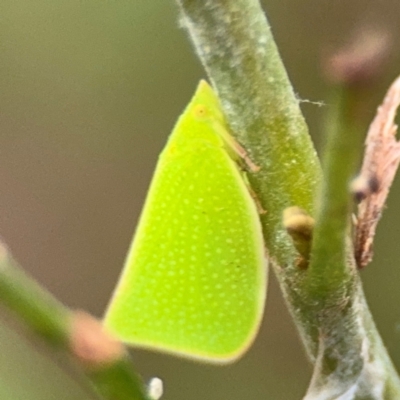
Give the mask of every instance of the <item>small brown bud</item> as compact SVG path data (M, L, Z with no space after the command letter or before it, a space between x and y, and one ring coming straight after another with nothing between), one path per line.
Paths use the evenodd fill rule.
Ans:
M324 67L325 73L330 81L337 84L343 84L349 86L363 86L370 85L371 80L379 76L386 61L387 61L390 51L390 37L388 33L383 31L364 30L357 34L348 46L338 51L330 57L324 63Z
M76 311L72 313L71 324L70 346L73 354L85 367L95 369L107 364L115 362L123 357L125 353L124 346L105 331L100 322L89 314L82 311Z

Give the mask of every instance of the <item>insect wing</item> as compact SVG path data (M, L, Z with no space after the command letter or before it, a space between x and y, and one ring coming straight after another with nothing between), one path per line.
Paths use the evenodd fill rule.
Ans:
M251 343L258 329L262 315L266 290L266 270L261 228L256 207L237 166L224 148L222 140L214 131L209 109L211 102L205 102L206 117L198 113L198 97L204 104L204 89L214 97L208 85L201 84L194 98L181 118L160 158L138 228L121 278L106 316L105 323L121 340L140 347L153 348L188 357L222 363L230 361L240 356Z

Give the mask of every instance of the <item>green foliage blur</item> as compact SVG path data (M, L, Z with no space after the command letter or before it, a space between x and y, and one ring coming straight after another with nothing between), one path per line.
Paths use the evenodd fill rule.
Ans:
M190 98L198 82L205 74L184 31L179 28L178 12L173 0L51 0L22 1L2 0L0 9L0 233L21 265L62 301L74 308L83 308L101 317L116 282L126 254L157 157L175 121ZM179 399L238 400L251 399L284 400L299 399L305 392L312 371L275 282L272 277L264 323L257 341L248 354L238 363L227 367L208 366L143 351L132 351L135 365L145 379L159 375L165 382L165 400ZM320 70L321 58L348 42L355 30L366 28L386 29L392 35L394 51L384 74L366 100L366 125L371 119L387 87L400 71L400 54L396 53L400 43L400 3L396 0L314 1L265 0L263 3L289 74L300 99L327 102L329 89ZM397 244L400 240L400 184L397 178L377 236L374 261L362 274L371 309L394 362L400 368L400 290L400 248ZM318 150L323 143L322 122L325 108L305 101L302 105ZM0 357L0 373L5 362L12 363L3 353Z

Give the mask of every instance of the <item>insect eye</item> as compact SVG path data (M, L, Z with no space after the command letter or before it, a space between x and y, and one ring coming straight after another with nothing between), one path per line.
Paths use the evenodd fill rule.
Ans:
M199 104L194 109L194 115L196 118L203 119L207 117L208 113L207 107L203 105Z

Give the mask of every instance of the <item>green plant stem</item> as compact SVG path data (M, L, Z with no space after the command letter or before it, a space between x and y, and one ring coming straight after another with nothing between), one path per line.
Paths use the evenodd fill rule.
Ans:
M358 111L362 89L350 86L338 87L332 100L326 124L328 139L324 154L324 180L320 189L311 255L311 260L303 288L303 294L309 315L309 323L318 334L318 351L312 380L306 399L312 400L321 398L334 399L344 394L355 399L396 399L400 394L399 379L378 333L367 305L355 264L349 229L353 200L349 190L350 182L354 178L361 155L363 132L359 125Z
M187 29L212 83L219 95L233 134L247 150L253 162L261 167L258 173L249 173L249 180L267 214L261 216L266 245L283 293L309 356L315 365L312 382L306 396L307 400L340 398L347 399L400 399L400 382L380 338L366 304L358 274L355 270L349 238L349 213L351 201L347 185L361 151L356 133L346 112L351 98L339 94L337 111L340 119L331 127L330 154L325 163L326 179L322 187L322 197L316 213L314 198L321 181L320 167L296 99L278 53L267 21L257 0L176 0L182 12L182 23ZM317 218L309 270L300 270L296 263L298 255L281 222L283 210L290 206L298 206Z
M63 346L68 340L68 335L69 315L66 309L49 294L42 289L27 277L11 257L4 247L0 244L0 299L1 303L10 309L16 314L37 333L47 341L56 346Z
M320 166L309 137L307 127L300 111L298 103L280 58L269 27L258 1L254 0L177 0L182 12L182 22L187 28L202 62L219 96L232 132L247 150L254 163L262 168L256 173L249 172L249 180L267 214L261 216L265 240L270 256L270 262L274 268L290 310L293 314L306 348L311 359L315 358L317 350L316 338L309 332L309 328L301 310L302 304L301 296L297 296L297 287L305 275L296 266L297 253L282 223L283 210L290 206L299 206L313 216L314 196L321 179Z
M132 362L127 356L106 367L93 370L87 370L87 375L92 381L94 383L97 390L105 399L120 400L151 400L147 394L143 384L138 376L132 369Z
M13 312L16 317L53 347L68 352L81 367L98 393L106 400L149 400L144 387L138 376L133 370L131 365L125 354L109 363L88 367L85 363L81 363L71 351L71 321L73 313L60 303L23 272L4 246L0 244L0 302Z
M220 98L232 131L249 152L250 157L255 164L262 168L256 173L249 172L250 183L259 196L262 204L267 213L263 219L265 239L268 247L282 265L290 264L294 255L293 246L289 246L286 233L282 226L282 209L295 204L313 215L314 194L321 177L318 159L309 137L307 127L299 108L299 102L294 93L279 55L269 27L258 1L250 0L177 0L182 12L182 21L188 30L210 79Z
M323 160L324 177L317 202L316 223L314 228L313 237L312 257L307 276L310 294L315 300L326 301L328 306L330 301L327 297L334 295L332 301L336 305L338 296L343 298L343 292L348 290L348 286L354 279L355 268L352 262L352 249L348 242L349 236L349 225L353 200L349 188L351 180L355 177L360 159L364 134L358 123L357 107L360 101L357 88L353 90L345 87L339 87L336 91L330 104L328 117L326 121L327 144L325 148Z

